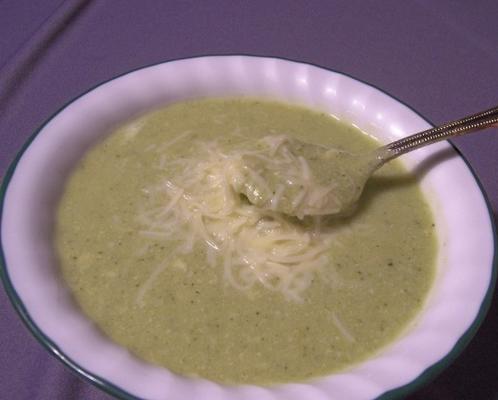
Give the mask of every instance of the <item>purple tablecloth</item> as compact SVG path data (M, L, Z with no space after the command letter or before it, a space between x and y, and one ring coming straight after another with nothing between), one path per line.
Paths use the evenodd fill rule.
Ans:
M281 0L235 1L226 0L170 1L154 1L2 0L0 6L0 177L4 174L13 157L33 131L47 118L69 100L98 83L134 68L162 61L198 55L239 53L283 57L316 64L345 72L382 88L410 105L435 124L498 105L498 4L497 0L463 1L457 2L448 0L399 2L395 0L374 1L285 1ZM59 399L107 399L111 397L73 374L47 352L29 333L13 310L4 292L0 290L0 399L54 400ZM495 300L481 328L468 347L451 366L430 384L411 395L409 399L498 399L498 299ZM498 129L454 141L476 171L489 197L496 220L498 216L498 181L497 177Z

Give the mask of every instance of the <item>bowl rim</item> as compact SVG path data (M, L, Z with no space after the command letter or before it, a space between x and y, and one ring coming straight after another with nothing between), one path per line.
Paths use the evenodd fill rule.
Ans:
M451 142L447 141L457 154L464 162L476 183L486 206L490 221L493 244L493 254L489 284L476 316L466 331L462 334L453 347L444 357L424 370L419 376L404 385L383 393L376 398L384 400L399 398L407 395L432 381L459 356L476 333L483 321L490 307L498 274L498 252L497 248L498 238L496 225L491 204L480 180L468 161L457 147ZM20 160L33 141L49 122L77 100L95 89L130 73L151 67L178 61L191 60L210 57L240 57L279 60L302 64L338 74L354 80L380 92L408 109L430 125L435 125L411 106L385 90L371 83L345 72L313 63L284 57L238 53L218 54L214 53L188 57L175 58L144 65L113 76L94 85L66 102L53 113L29 136L11 162L5 173L0 186L0 226L2 226L3 212L6 193L9 185ZM83 377L87 381L107 393L122 399L131 400L137 400L136 396L92 372L85 369L65 354L49 337L44 334L31 317L10 279L4 254L1 230L0 231L0 277L8 297L14 308L27 328L37 340L51 355L59 360L72 371Z

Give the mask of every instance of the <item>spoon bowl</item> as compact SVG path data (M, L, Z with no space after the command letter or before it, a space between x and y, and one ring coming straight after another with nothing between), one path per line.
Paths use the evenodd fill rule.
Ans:
M363 154L354 154L338 149L332 149L322 146L303 142L283 135L264 137L258 144L259 152L244 156L232 171L232 187L247 198L249 202L259 207L302 219L306 216L333 215L342 217L349 215L355 210L366 183L372 174L385 163L415 149L453 137L470 133L498 124L498 106L491 109L415 134L381 147L372 152Z

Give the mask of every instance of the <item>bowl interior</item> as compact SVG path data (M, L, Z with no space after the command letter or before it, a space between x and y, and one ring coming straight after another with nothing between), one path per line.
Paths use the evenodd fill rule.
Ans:
M456 345L467 341L486 308L485 299L492 287L494 247L493 228L486 202L475 178L464 161L448 143L440 143L404 156L405 165L419 176L421 187L430 203L438 226L439 249L437 277L423 312L402 337L375 357L345 372L301 384L289 384L265 388L253 386L226 387L209 381L182 378L163 369L140 361L100 334L93 324L80 314L58 273L57 258L53 250L53 227L55 211L66 180L85 152L116 126L144 112L174 102L197 97L244 96L267 98L300 104L327 112L356 126L370 135L387 142L427 128L429 124L412 110L379 90L345 75L306 64L277 59L241 56L223 56L179 60L141 69L104 83L76 99L52 117L36 134L5 180L1 232L5 285L16 307L37 337L64 361L106 390L123 397L133 396L155 399L181 398L224 399L274 398L299 399L345 398L358 399L374 398L414 381L430 367L438 363L454 350Z

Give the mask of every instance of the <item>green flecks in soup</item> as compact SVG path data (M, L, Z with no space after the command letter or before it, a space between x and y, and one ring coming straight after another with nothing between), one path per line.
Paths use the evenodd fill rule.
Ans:
M433 281L436 241L432 216L415 180L397 161L384 166L368 183L356 213L347 219L286 217L267 209L258 209L233 190L240 152L251 153L258 138L282 134L305 141L355 152L373 150L378 144L350 125L311 110L279 103L241 99L209 99L176 104L152 113L119 129L87 154L68 183L59 211L56 243L60 255L62 272L83 311L113 340L131 350L137 356L181 374L202 377L230 384L245 383L266 384L304 380L342 370L369 357L388 343L392 342L418 313Z

